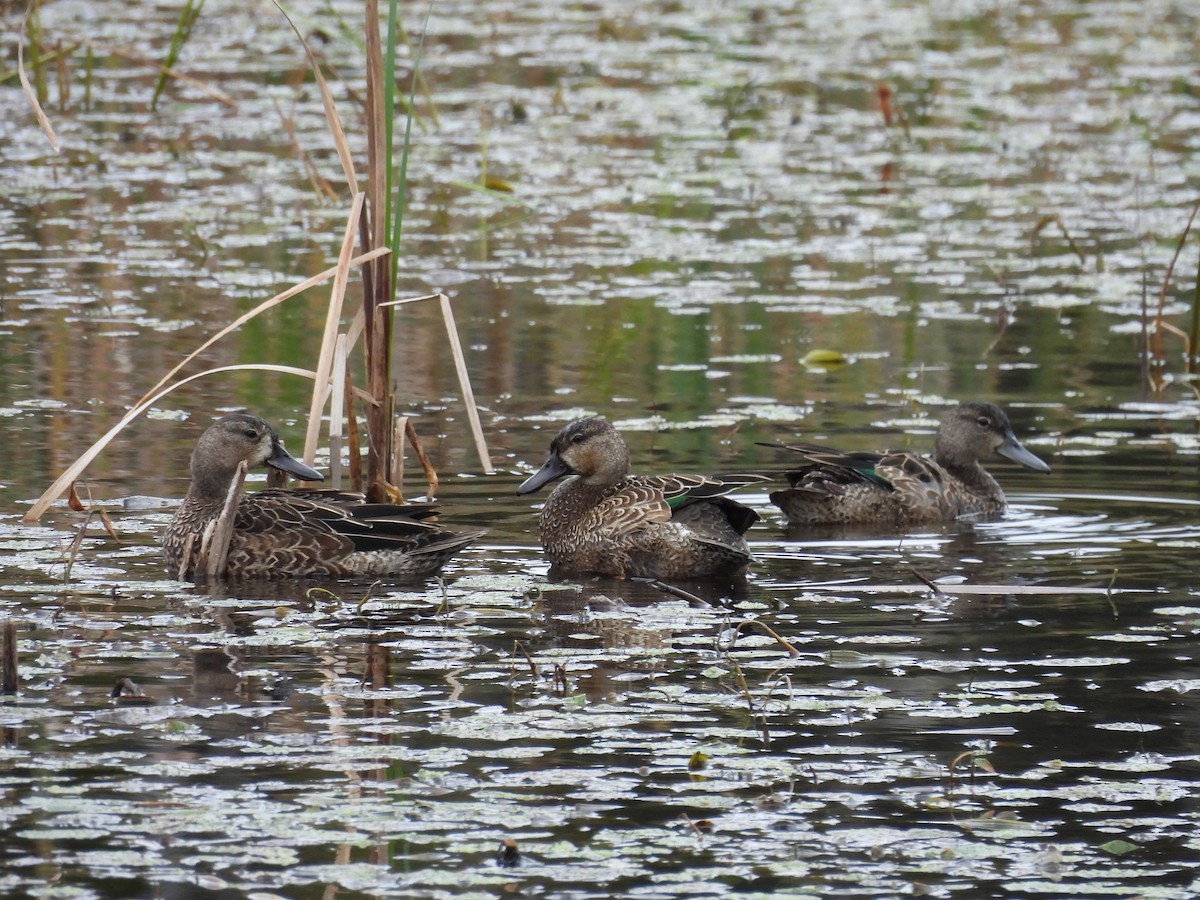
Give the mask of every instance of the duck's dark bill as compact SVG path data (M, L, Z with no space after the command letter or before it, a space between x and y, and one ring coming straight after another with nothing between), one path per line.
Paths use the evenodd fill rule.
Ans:
M1050 472L1050 466L1021 445L1015 436L1009 435L1007 440L996 451L1000 456L1038 472Z
M570 470L557 455L551 455L543 464L540 469L521 484L517 490L517 494L525 494L533 492L549 482L564 475L568 474Z
M281 444L275 443L272 449L272 455L265 461L268 465L286 472L304 481L324 481L324 476L318 471L291 456Z

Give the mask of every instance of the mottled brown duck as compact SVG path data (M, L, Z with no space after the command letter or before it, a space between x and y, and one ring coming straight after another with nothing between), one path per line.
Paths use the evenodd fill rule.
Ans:
M241 495L237 502L225 573L230 578L416 577L434 574L454 555L478 538L480 533L452 533L435 524L435 505L366 503L361 495L340 491L268 489ZM163 536L164 555L171 572L186 580L197 577L196 562L204 532L220 515L240 462L251 468L268 465L305 481L323 480L322 474L289 455L269 424L252 415L236 414L220 418L203 433L191 457L191 487Z
M1049 472L1051 467L1020 444L1005 413L996 404L974 401L952 408L941 417L932 458L905 451L843 451L810 444L768 444L800 454L809 464L786 474L792 487L770 493L770 501L782 509L790 525L877 525L894 526L947 523L962 519L985 519L1005 513L1006 498L995 478L984 469L981 461L999 456L1038 472Z
M538 537L552 565L562 571L665 580L715 576L728 577L744 575L754 558L743 536L758 517L754 511L724 496L738 487L770 479L759 474L630 476L628 446L614 427L601 416L589 416L568 424L554 437L545 464L518 488L518 494L529 494L555 479L564 478L553 490L540 513Z

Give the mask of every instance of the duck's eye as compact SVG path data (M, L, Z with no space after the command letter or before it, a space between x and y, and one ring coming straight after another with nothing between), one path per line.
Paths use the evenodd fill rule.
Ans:
M570 440L572 444L579 444L583 443L586 439L586 435L582 433L577 433L572 435Z
M991 421L988 417L984 416L980 416L977 420L978 425L985 428L990 427Z
M256 441L259 436L257 432L251 429L247 429L242 432L246 438L252 441Z

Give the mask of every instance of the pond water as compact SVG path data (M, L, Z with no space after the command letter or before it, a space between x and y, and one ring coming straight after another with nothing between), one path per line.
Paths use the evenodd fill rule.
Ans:
M268 584L209 592L168 578L156 546L197 434L219 409L251 408L300 446L309 384L281 375L214 375L171 394L90 466L85 494L109 512L119 543L94 522L67 566L83 516L58 505L34 527L20 520L43 489L175 363L225 322L334 262L350 201L316 193L296 148L336 187L340 171L300 46L271 3L208 0L177 65L229 101L178 82L148 106L178 5L47 0L38 19L40 50L79 48L43 66L44 106L64 146L54 155L10 77L0 135L0 362L0 617L18 627L21 690L0 705L0 892L16 897L329 897L1098 896L1184 898L1200 892L1196 671L1199 405L1180 337L1164 332L1156 362L1154 316L1186 331L1198 264L1194 235L1159 294L1200 185L1195 9L1171 2L684 3L439 2L432 7L423 68L436 114L419 92L400 294L443 290L452 298L497 475L485 476L473 451L438 310L410 305L399 314L396 370L440 477L445 524L489 533L430 584ZM787 531L763 491L743 493L765 518L749 535L759 563L744 584L682 584L692 599L617 580L551 580L535 540L537 498L514 495L559 426L584 411L607 413L624 431L640 472L717 471L779 464L762 440L928 449L940 410L978 396L1006 406L1024 443L1054 467L1047 476L996 463L1013 508L1003 521L908 533ZM328 297L317 289L216 344L203 365L259 362L312 366ZM352 144L362 147L360 5L302 0L288 7L324 58ZM14 69L18 12L6 10L3 48ZM110 698L121 678L135 682L144 700ZM845 355L843 366L805 365L823 349ZM512 193L472 190L485 171Z

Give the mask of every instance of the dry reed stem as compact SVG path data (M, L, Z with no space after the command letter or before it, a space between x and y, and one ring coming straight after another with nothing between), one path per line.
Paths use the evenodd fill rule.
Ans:
M935 595L944 597L945 595L940 586L928 577L915 568L910 568L909 571L914 577L932 591Z
M306 464L311 465L315 455L321 422L321 413L329 387L329 381L352 257L355 237L365 198L360 192L353 197L351 213L347 222L333 282L317 369L317 375L311 402L303 458Z
M359 191L352 155L330 90L324 78L318 61L300 31L287 13L277 0L272 0L296 35L301 44L312 67L314 75L322 100L326 120L332 134L339 159L348 185L353 195L357 195Z
M448 297L443 294L438 294L454 361L476 448L484 473L490 475L495 473L482 430L478 412L452 310Z
M362 484L362 468L361 449L359 440L357 418L355 410L353 388L351 379L347 377L345 385L344 405L345 409L346 437L346 444L348 452L348 473L349 481L352 486L358 486Z
M753 697L741 666L736 660L731 660L735 688L741 692L747 704L752 724L756 719L759 724L763 742L763 749L769 750L771 746L771 738L765 713L761 714L757 711Z
M175 576L177 581L185 581L192 562L197 543L197 536L194 531L186 535L182 552L180 558L180 562Z
M388 493L387 474L392 466L395 389L391 382L391 354L393 343L393 314L380 305L394 295L393 265L382 259L363 269L364 344L367 390L377 403L367 410L367 468L365 481L368 491ZM392 171L390 129L392 111L387 100L390 95L380 38L380 16L378 0L364 0L364 23L366 91L365 108L368 204L361 223L360 240L362 247L390 246L389 236Z
M11 620L5 620L3 627L3 638L1 651L2 659L0 666L0 691L6 694L17 694L19 687L19 679L16 623Z
M61 146L52 126L38 101L36 92L31 85L25 73L23 54L23 48L25 41L28 22L37 6L37 2L30 2L22 21L18 41L18 75L22 88L39 124L55 152L60 152Z
M392 307L419 302L439 299L442 294L428 294L414 297L390 300L382 302L379 306L386 307Z
M240 364L220 367L193 374L144 398L133 407L107 432L70 465L41 496L21 521L28 525L35 524L54 501L63 495L94 459L125 427L161 398L178 388L199 378L223 372L257 370L296 375L312 379L316 379L316 373L305 369L271 364Z
M99 453L132 421L161 398L181 386L201 377L228 371L259 370L299 375L316 380L319 375L311 371L294 367L269 364L249 364L225 366L200 372L168 385L169 380L190 362L219 340L263 312L312 287L338 275L342 260L339 265L317 274L266 300L213 335L168 372L108 431L67 468L40 497L22 519L24 524L35 524L55 500L62 496ZM388 248L379 248L351 259L348 266L358 266L389 253ZM352 344L362 332L361 313L348 331ZM369 402L374 402L370 396L362 392L361 396Z
M1057 225L1060 232L1071 250L1077 257L1082 265L1086 263L1086 258L1075 242L1060 216L1056 215L1043 215L1035 225L1030 236L1031 245L1030 249L1031 255L1034 249L1033 243L1044 228L1051 224Z
M109 536L119 545L120 540L106 511L96 508L91 496L90 488L85 487L88 498L86 506L76 492L76 483L72 483L69 490L68 503L69 508L76 512L81 512L85 515L65 553L66 559L64 574L64 582L69 581L74 564L80 553L90 525L93 518L99 518Z
M331 380L329 444L330 466L330 488L340 489L342 482L342 429L345 413L344 409L348 383L347 370L348 340L346 334L339 334L336 345Z
M247 462L243 460L239 464L229 487L221 513L205 530L205 537L197 564L204 562L206 574L210 580L222 577L226 574L229 551L237 509L248 468Z
M360 338L363 334L365 329L365 313L362 307L360 307L346 332L348 347L352 348L358 344Z

